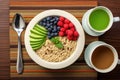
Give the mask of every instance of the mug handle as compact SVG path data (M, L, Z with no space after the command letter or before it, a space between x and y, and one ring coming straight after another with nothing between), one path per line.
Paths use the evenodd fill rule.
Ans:
M113 20L113 22L119 22L120 21L120 17L114 17ZM120 64L120 59L118 59L118 63L116 64Z
M120 21L120 17L114 17L113 20L113 22L119 22Z
M118 64L120 64L120 58L118 61Z

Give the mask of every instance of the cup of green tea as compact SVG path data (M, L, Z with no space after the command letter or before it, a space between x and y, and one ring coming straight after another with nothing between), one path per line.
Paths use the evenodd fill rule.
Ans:
M86 20L86 21L83 22L83 28L85 24L91 31L92 31L96 33L98 33L102 34L109 30L112 26L113 22L117 22L120 21L120 17L113 17L113 15L111 11L106 7L102 6L98 6L96 7L91 9L86 12L88 14L84 15L88 17L82 17L87 19ZM88 31L90 30L85 30Z

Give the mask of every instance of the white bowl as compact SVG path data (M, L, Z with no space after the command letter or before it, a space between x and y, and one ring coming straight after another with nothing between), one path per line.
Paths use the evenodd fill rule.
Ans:
M47 10L43 12L40 13L31 20L26 29L25 34L25 38L24 38L26 50L27 50L28 54L34 62L35 62L39 65L46 68L51 69L59 69L64 68L70 65L76 61L80 56L83 50L85 43L85 37L84 32L81 25L77 19L71 14L67 12L62 10L53 9L51 10ZM29 34L30 36L30 31L34 26L39 21L44 18L48 16L54 16L52 15L57 16L62 16L68 19L75 25L76 29L78 32L80 36L79 37L77 41L77 45L75 50L71 56L64 60L60 62L49 62L45 60L44 60L37 55L30 45L30 41Z

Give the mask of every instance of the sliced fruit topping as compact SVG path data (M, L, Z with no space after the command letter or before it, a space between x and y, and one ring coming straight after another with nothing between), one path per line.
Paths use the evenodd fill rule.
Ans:
M48 32L47 37L48 35L49 40L50 39L53 37L58 36L58 33L60 29L61 28L57 25L59 18L58 16L49 16L47 17L46 17L39 22L39 24L43 26L45 29L46 27L46 29Z
M46 31L46 34L40 32L42 31L38 31L34 29L33 29L29 31L34 34L41 35L45 36L47 33Z
M33 50L36 50L42 47L42 46L45 42L47 37L47 33L48 31L43 27L37 24L33 27L34 28L30 30L31 34L30 35L30 44Z
M41 38L45 38L46 36L45 34L45 36L32 33L30 35L31 38L40 39Z
M47 31L44 27L37 24L32 28L35 30L39 31L40 33L47 34Z
M31 38L30 36L30 42L38 42L42 40L44 39L42 38L37 39L35 38Z
M44 45L45 42L39 45L31 45L33 50L36 50L40 48Z
M64 36L68 36L66 37L70 40L77 40L79 36L78 32L77 32L73 23L67 19L61 16L60 15L58 23L56 24L61 27L60 28L59 36L63 37Z
M61 36L61 37L65 36L70 40L77 40L79 36L79 34L75 28L74 24L66 18L61 16L49 16L44 18L36 24L35 25L33 28L33 29L30 30L31 34L30 35L30 44L33 49L33 50L37 50L37 49L41 48L42 44L43 46L47 38L51 40L55 45L57 48L63 48L63 45L61 41L59 41L59 37L56 36Z

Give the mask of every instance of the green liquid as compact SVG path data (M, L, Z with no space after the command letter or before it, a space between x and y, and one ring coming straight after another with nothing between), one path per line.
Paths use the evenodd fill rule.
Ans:
M96 9L98 10L93 11L90 16L89 18L90 24L91 25L93 29L100 31L106 29L108 25L110 20L109 16L107 12L101 9Z

